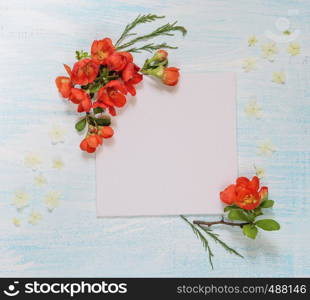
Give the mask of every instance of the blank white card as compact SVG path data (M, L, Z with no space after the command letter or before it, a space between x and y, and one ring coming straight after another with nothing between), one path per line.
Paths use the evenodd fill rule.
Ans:
M219 197L219 192L229 184L233 182L237 176L236 121L236 81L233 73L208 73L206 74L183 74L179 84L174 87L167 87L145 76L143 83L137 88L137 97L128 97L128 104L122 108L112 122L115 132L114 138L105 141L96 157L97 216L133 216L195 214L220 214L223 210Z

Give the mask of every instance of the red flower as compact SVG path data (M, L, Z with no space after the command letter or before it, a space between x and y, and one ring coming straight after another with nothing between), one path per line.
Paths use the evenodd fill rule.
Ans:
M96 40L92 43L91 50L91 56L94 61L98 64L106 64L106 60L115 50L115 48L110 38L105 38L101 40Z
M115 116L116 114L115 107L120 107L124 106L126 102L126 98L125 95L127 94L127 90L125 86L121 81L117 80L112 80L104 86L98 91L98 98L96 102L94 103L93 107L95 108L97 107L108 108L111 115Z
M70 99L73 103L78 104L78 108L77 111L80 112L89 112L92 106L92 103L90 97L84 90L76 88L72 88L71 91Z
M74 84L85 85L94 81L98 74L99 69L99 65L95 63L92 59L88 58L85 58L75 63L71 74L71 78Z
M133 62L133 58L131 54L128 52L115 52L107 58L106 62L110 70L118 71L122 71L126 66L128 63L132 63Z
M101 145L102 145L103 142L101 137L99 135L95 134L91 135L90 135L82 140L80 144L80 147L82 151L88 151L86 152L91 153L95 152L97 147Z
M104 138L110 138L112 137L114 133L113 129L109 126L103 126L99 131L100 136Z
M166 68L165 68L162 76L162 80L164 84L171 86L173 86L177 84L179 79L180 73L179 74L179 69L174 67L168 67Z
M220 197L221 201L229 205L231 205L235 203L237 198L236 194L236 190L235 185L231 184L233 185L229 185L224 191L220 192Z
M262 187L259 191L259 181L258 177L254 176L251 181L245 177L240 177L236 180L236 184L230 185L223 191L220 194L220 200L229 205L235 204L241 208L247 210L252 210L259 206L261 202L266 196L266 194L268 198L268 187Z
M73 87L72 83L70 78L62 76L60 76L55 79L56 85L59 91L64 98L68 98L70 96L71 92L71 90Z
M133 63L128 63L122 73L122 79L124 80L125 84L126 87L129 93L134 96L136 95L136 91L134 85L138 83L143 80L143 75L138 73L138 72L140 69L138 66Z

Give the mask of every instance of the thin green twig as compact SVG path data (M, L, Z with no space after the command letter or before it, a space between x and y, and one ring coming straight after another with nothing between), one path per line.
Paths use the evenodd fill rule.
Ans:
M158 19L164 18L164 16L158 16L154 14L148 14L146 15L138 15L138 17L130 23L126 25L126 26L122 34L115 44L116 47L124 40L128 37L131 36L136 35L136 33L131 33L129 32L137 26L137 25L145 23L152 22Z
M152 32L148 34L141 36L137 37L122 45L117 46L117 50L125 49L126 48L130 47L136 43L143 41L149 40L159 36L174 36L174 32L177 31L181 32L184 36L187 32L187 30L182 26L177 26L177 21L176 21L171 24L169 23L159 27Z
M178 47L168 45L167 43L163 43L159 44L149 43L151 44L147 44L141 47L136 47L130 48L130 49L126 51L128 52L141 53L141 51L146 51L151 53L156 50L161 49L177 49Z
M198 225L198 227L211 237L215 242L219 244L228 252L232 254L234 254L242 258L244 258L243 256L234 249L229 246L224 242L220 239L218 234L212 232L211 230L200 225Z
M186 218L182 215L179 216L189 225L196 236L202 242L203 246L208 253L209 260L210 266L211 264L212 269L214 269L213 265L212 258L214 255L209 245L209 243L207 239L205 237L195 225L193 224Z

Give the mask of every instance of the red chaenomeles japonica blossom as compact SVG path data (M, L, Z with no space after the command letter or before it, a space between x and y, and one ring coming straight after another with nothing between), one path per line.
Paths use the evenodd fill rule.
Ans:
M122 71L127 65L128 64L133 62L133 58L131 54L128 52L115 52L107 58L106 62L109 69L115 71Z
M268 188L264 186L259 189L259 185L260 185L258 177L254 176L251 181L245 177L240 177L237 179L235 184L230 185L220 193L220 197L221 201L229 205L234 204L243 209L248 210L252 210L258 207L262 201L264 199L268 197Z
M94 108L99 107L104 108L102 109L108 108L111 115L114 116L116 115L115 107L121 107L125 105L126 103L126 99L125 95L127 94L127 90L124 84L119 80L112 80L104 86L98 91L97 101L94 104Z
M86 85L93 82L97 76L98 74L99 69L99 65L89 58L85 58L75 63L71 74L71 79L74 84L85 85Z
M106 65L106 60L115 50L115 48L110 38L105 38L101 40L97 40L93 41L91 48L91 56L95 63L96 62L98 64Z

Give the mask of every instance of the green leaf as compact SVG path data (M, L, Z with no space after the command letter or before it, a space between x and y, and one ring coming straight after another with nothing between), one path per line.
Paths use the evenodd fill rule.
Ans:
M103 112L104 111L103 108L99 107L97 107L93 109L94 114L98 114Z
M90 57L88 53L83 50L79 51L74 52L76 53L76 59L79 60L89 57Z
M76 130L80 132L80 131L84 130L84 129L86 125L86 119L85 117L83 118L76 123L75 126Z
M259 220L254 224L256 225L262 229L268 231L275 231L280 229L280 224L274 220L270 219L261 219L263 220Z
M248 216L239 209L231 209L228 215L228 218L231 220L238 220L245 221L249 222L250 220Z
M272 200L265 200L261 203L260 207L263 208L269 208L273 207L274 203L274 201Z
M106 116L102 118L94 118L95 123L100 126L109 126L111 123L111 121L109 117L107 116Z
M224 208L224 212L227 212L233 209L231 206L227 206Z
M249 222L251 222L251 223L255 221L256 215L255 213L250 211L246 211L246 215L248 218Z
M251 224L246 224L248 225L244 225L242 229L243 229L243 234L252 239L255 239L258 232L257 228L256 226Z
M253 212L256 217L262 215L263 215L262 211L260 207L257 207L256 210L255 208Z

